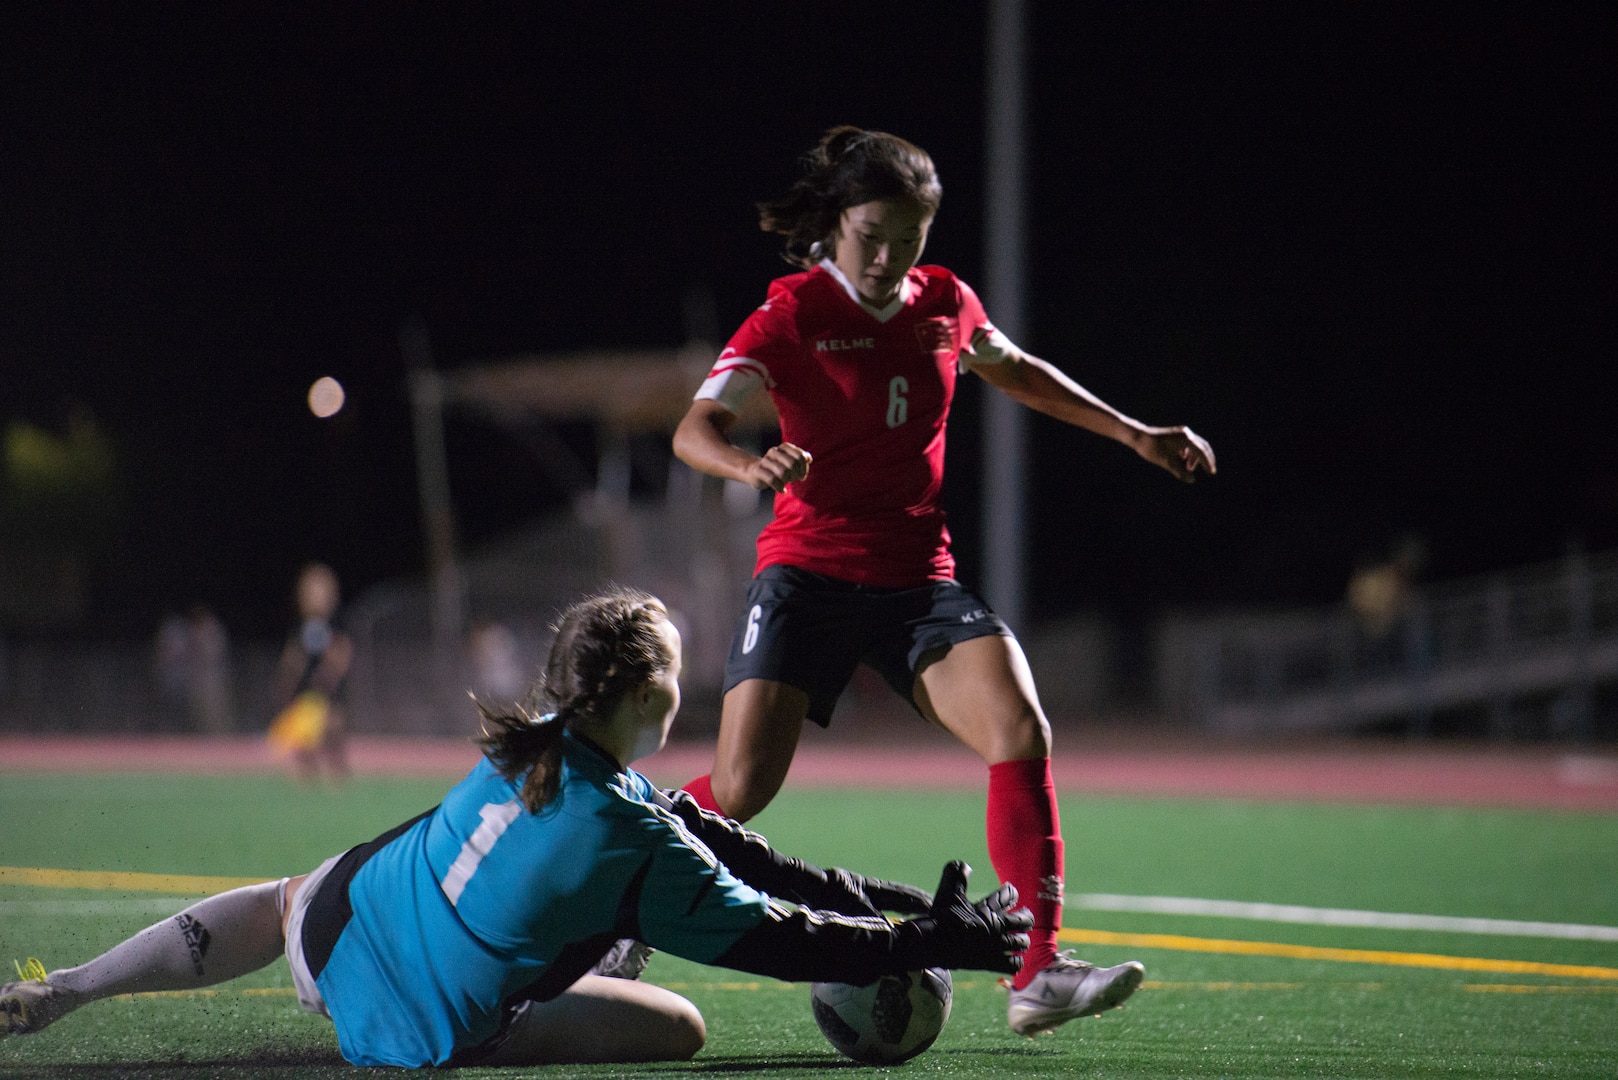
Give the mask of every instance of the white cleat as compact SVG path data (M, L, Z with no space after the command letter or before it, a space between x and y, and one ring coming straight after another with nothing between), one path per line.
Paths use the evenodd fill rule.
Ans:
M25 965L15 965L22 980L0 986L0 1035L19 1035L36 1033L81 1004L80 995L72 991L47 983L45 970L38 960L30 958Z
M1073 957L1067 950L1034 976L1025 989L1011 989L1008 1007L1008 1024L1017 1033L1028 1037L1047 1032L1074 1018L1095 1015L1121 1005L1138 989L1144 978L1144 965L1134 961L1103 969Z
M617 940L597 964L591 969L590 974L606 977L633 980L638 980L647 966L654 951L652 947L632 938L622 938Z

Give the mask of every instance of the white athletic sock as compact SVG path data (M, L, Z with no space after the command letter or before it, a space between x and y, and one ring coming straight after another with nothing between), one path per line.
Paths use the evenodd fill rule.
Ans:
M85 1002L120 994L199 988L223 982L271 964L284 950L280 916L284 881L273 881L228 891L203 900L137 934L83 965L50 972L46 982L80 994Z

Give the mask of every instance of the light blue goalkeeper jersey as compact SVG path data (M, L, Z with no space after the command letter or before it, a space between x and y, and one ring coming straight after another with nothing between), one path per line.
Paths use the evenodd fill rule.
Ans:
M518 788L483 760L427 815L372 855L352 878L348 894L353 912L318 979L345 1058L356 1065L442 1065L452 1054L478 1046L497 1032L505 1004L541 978L565 946L594 938L601 944L624 935L694 961L709 963L765 918L769 899L732 875L673 813L654 805L654 787L643 775L619 768L591 745L566 734L559 795L538 814L529 813L518 798Z

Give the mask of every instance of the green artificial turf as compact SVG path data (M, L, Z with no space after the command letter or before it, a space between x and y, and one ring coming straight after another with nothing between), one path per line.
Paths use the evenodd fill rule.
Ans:
M455 1075L626 1077L713 1073L792 1077L880 1075L979 1077L1618 1077L1618 980L1438 970L1397 965L1219 954L1198 949L1195 939L1231 939L1618 968L1618 943L1300 925L1081 910L1068 911L1069 927L1192 938L1178 949L1083 946L1080 954L1105 964L1136 957L1148 965L1148 983L1128 1007L1030 1042L1004 1026L1005 995L986 974L958 972L953 1016L934 1048L901 1068L867 1069L842 1060L821 1039L810 1015L807 989L657 956L646 976L693 998L709 1021L709 1044L693 1062L655 1066L460 1071ZM1618 817L1594 814L1193 800L1067 798L1063 802L1070 891L1195 897L1618 926ZM0 866L264 877L295 873L434 804L446 785L440 781L359 779L338 791L300 788L278 777L0 775ZM329 1023L298 1011L284 961L242 980L197 994L107 1000L80 1011L38 1036L0 1040L0 1077L312 1077L360 1075L340 1062ZM983 845L980 794L800 790L789 789L753 824L787 852L930 886L944 860L961 856L976 865L975 892L995 884ZM0 884L0 960L37 954L52 967L80 961L185 903L184 897Z

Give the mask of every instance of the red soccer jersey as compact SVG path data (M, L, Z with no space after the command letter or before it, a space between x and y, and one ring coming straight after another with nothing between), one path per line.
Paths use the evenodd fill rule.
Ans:
M909 587L953 577L954 566L941 498L947 422L962 351L994 331L975 293L946 269L932 266L912 268L898 298L879 314L858 302L833 268L823 262L817 269L774 280L766 300L731 338L698 396L734 400L736 386L766 386L779 415L783 441L799 445L813 456L809 475L775 496L774 517L757 538L757 568L785 564L876 587Z

